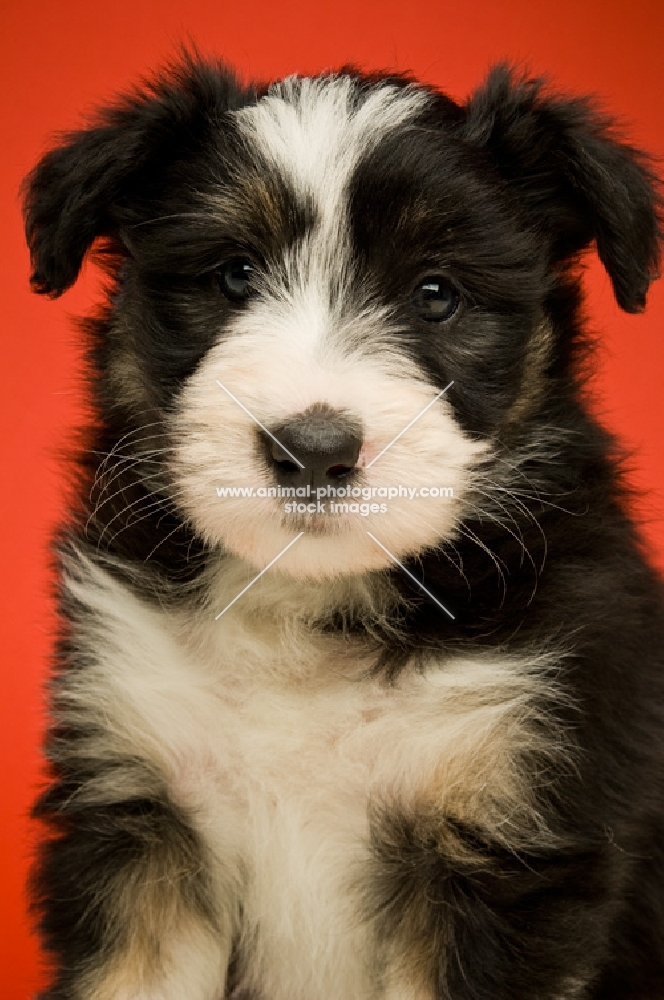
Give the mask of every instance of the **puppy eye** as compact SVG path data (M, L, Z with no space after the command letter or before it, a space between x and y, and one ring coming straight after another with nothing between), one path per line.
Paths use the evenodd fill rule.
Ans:
M215 273L220 289L229 300L238 302L246 300L253 291L253 281L255 277L255 267L249 259L240 257L235 257L224 263Z
M451 282L442 276L433 275L427 277L416 286L411 296L411 305L420 319L431 322L440 322L450 319L458 309L461 299L460 294Z

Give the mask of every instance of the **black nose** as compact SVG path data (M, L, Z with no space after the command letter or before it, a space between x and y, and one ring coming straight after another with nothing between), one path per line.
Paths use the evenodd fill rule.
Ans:
M274 470L278 485L296 487L310 485L312 489L330 485L340 485L354 475L357 461L362 444L362 429L360 424L347 414L333 409L325 404L316 404L306 411L271 429L274 439L266 436L267 457Z

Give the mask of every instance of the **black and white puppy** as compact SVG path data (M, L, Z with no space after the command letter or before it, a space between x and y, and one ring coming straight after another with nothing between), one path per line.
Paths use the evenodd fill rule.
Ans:
M587 344L582 325L578 256L594 242L623 310L640 311L658 262L657 194L649 166L586 101L559 97L499 66L464 106L408 79L341 73L244 88L223 68L191 58L110 108L43 158L26 182L26 215L35 291L57 296L73 283L93 242L110 275L107 302L88 327L95 422L81 456L79 502L57 546L62 570L62 621L48 750L54 778L35 811L51 826L34 877L34 898L55 970L47 1000L578 1000L654 1000L664 995L664 636L661 591L628 518L614 443L586 411L581 383Z

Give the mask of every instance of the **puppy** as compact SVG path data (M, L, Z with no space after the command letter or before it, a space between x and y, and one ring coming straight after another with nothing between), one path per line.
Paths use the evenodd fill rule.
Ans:
M191 57L120 101L45 156L25 183L26 217L35 291L56 297L71 286L93 244L109 275L106 302L87 325L93 422L80 457L78 502L58 540L62 616L47 750L53 778L35 811L50 827L33 878L34 901L55 973L43 1000L646 1000L664 996L664 646L661 590L628 517L615 443L586 410L581 380L587 344L581 319L580 254L594 244L624 311L640 311L658 263L658 195L646 158L619 140L589 102L556 95L500 65L465 105L408 79L343 72L245 88L225 68Z

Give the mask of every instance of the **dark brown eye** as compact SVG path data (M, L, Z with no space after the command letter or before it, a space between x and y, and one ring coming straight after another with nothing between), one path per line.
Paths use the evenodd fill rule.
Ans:
M419 318L429 322L442 322L451 318L457 310L461 301L459 293L452 283L442 276L433 275L427 277L416 286L411 296L411 305Z
M253 290L253 283L255 276L255 267L249 259L240 257L235 257L224 263L216 272L216 277L220 288L226 297L232 301L238 302L246 300L251 294Z

